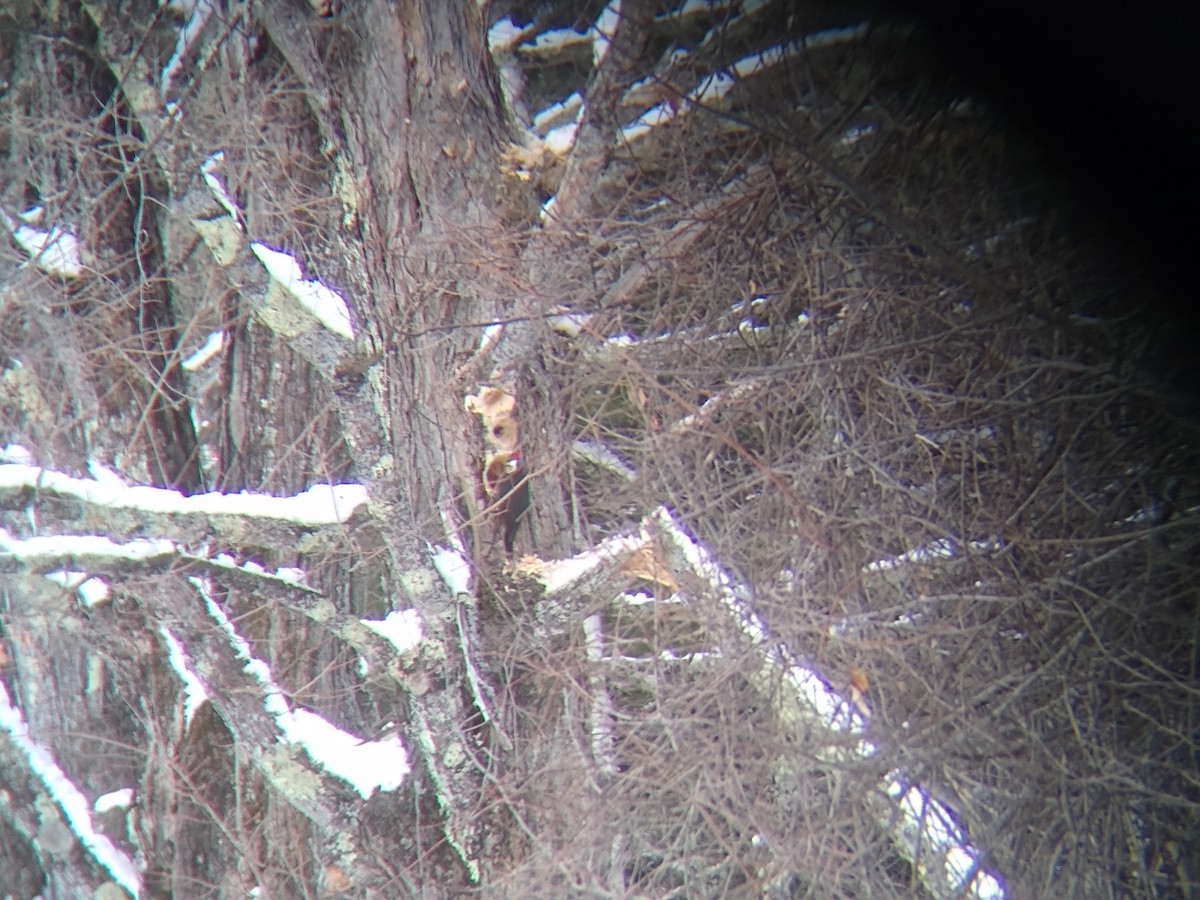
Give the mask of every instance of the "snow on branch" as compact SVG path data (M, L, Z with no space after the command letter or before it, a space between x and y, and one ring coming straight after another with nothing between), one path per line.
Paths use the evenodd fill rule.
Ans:
M778 679L768 676L781 671L792 693L778 695L777 705L780 717L803 723L808 730L813 724L859 737L851 743L833 742L829 752L840 762L848 755L864 760L877 754L877 746L865 736L870 713L863 702L846 702L817 671L808 668L786 644L773 635L737 581L663 506L649 516L650 527L681 555L695 574L701 576L726 606L745 635L763 653L765 683L776 684ZM893 800L901 812L899 820L891 816L894 805L887 806L881 816L896 831L922 875L922 884L936 897L970 897L993 900L1005 897L998 879L982 869L983 854L971 844L949 809L917 784L906 781L902 773L892 771L881 786L882 793Z
M244 670L262 687L264 708L274 719L286 743L299 745L318 766L350 785L366 800L376 791L393 791L399 788L410 769L407 752L397 735L377 741L363 740L339 728L315 712L290 707L283 691L275 684L269 665L254 656L249 644L209 593L208 586L202 579L188 578L202 598L209 613L224 633L237 656L246 662Z
M587 660L590 664L588 679L592 701L591 748L594 761L605 780L617 774L616 738L614 733L615 711L600 664L605 656L605 641L603 619L599 614L586 617L583 627Z
M214 9L214 0L172 0L166 5L184 12L188 17L184 25L180 28L173 54L163 69L160 78L160 90L164 98L169 92L172 80L182 68L184 59L190 48L195 45L198 38Z
M225 154L223 150L212 153L201 166L201 173L206 185L213 196L221 206L237 224L238 230L242 230L243 213L234 200L228 193L218 173L225 160Z
M359 484L315 485L292 497L280 497L252 492L229 493L216 492L186 496L178 491L153 487L125 485L114 479L102 481L76 478L61 472L30 465L0 464L0 494L27 489L61 498L76 499L94 506L115 509L137 510L158 514L229 516L286 521L301 526L315 526L345 523L359 507L367 502L366 488Z
M611 44L621 19L622 9L622 0L612 0L605 7L594 23L589 32L593 48L593 66L597 68L604 62L608 55Z
M328 330L348 340L353 340L354 335L348 306L344 298L337 292L315 279L304 279L299 263L288 253L274 249L260 242L253 242L250 249L264 266L274 281L299 302L301 306Z
M32 739L21 711L13 706L5 684L0 680L0 726L13 746L24 758L29 769L40 782L66 821L67 826L87 854L101 867L130 895L136 897L141 894L141 878L137 867L130 857L115 847L109 839L95 830L91 814L91 805L85 796L61 769L50 752ZM45 832L53 821L43 812L39 840L44 851ZM61 855L66 856L70 847L63 847Z
M78 278L83 272L79 241L73 233L55 226L46 231L29 224L21 224L10 217L4 210L0 209L0 218L16 244L29 256L38 268L47 273L64 278ZM41 208L35 208L20 215L27 221L36 221L41 216Z
M137 539L122 543L99 535L60 535L17 538L0 527L0 564L10 560L19 560L34 569L70 563L76 566L94 564L98 566L115 561L124 561L143 565L173 557L177 551L176 543L168 540ZM65 587L76 590L87 576L80 573L78 583L71 577L78 573L67 573L53 580Z
M636 481L639 477L637 471L612 450L601 443L579 439L574 442L571 449L572 457L581 461L586 462L613 473L625 480L631 482Z
M810 735L823 729L831 738L821 755L836 764L869 759L879 754L878 746L867 736L871 713L863 697L867 689L865 676L852 675L848 697L833 689L822 674L807 666L796 652L772 632L768 622L757 612L747 589L699 541L690 535L669 508L660 507L645 518L639 534L611 537L590 551L559 561L522 560L518 570L542 583L545 602L536 604L542 629L576 627L578 620L573 613L606 597L618 599L631 578L649 578L687 598L685 585L698 585L722 604L763 663L758 678L782 722L790 722ZM996 900L1005 896L1000 882L983 868L983 853L972 845L949 807L900 772L891 772L880 784L874 803L880 818L908 850L931 896L984 898ZM591 756L604 773L615 759L612 728L614 715L602 664L625 664L625 659L606 655L602 619L594 614L584 620L584 645L591 671ZM949 546L932 545L915 553L882 562L881 567L954 554ZM971 542L972 551L994 550L992 543ZM650 547L651 567L642 566L641 555ZM700 662L702 653L678 661L686 665ZM759 835L758 845L766 846L766 839ZM743 390L758 387L748 381Z
M166 644L169 664L183 682L185 699L184 706L184 724L185 730L189 727L198 708L209 699L207 688L191 666L186 650L178 638L166 626L160 626L159 632Z
M648 134L652 129L672 121L681 109L691 110L702 107L718 107L723 98L741 81L770 71L782 63L806 52L861 40L868 32L868 24L862 23L855 26L828 30L812 34L799 41L776 45L738 60L726 70L713 72L701 80L700 84L681 97L672 96L656 104L623 129L622 136L625 142L632 143ZM689 53L679 52L672 57L672 69L688 64ZM630 88L630 94L635 95L645 91L647 86L644 81ZM728 26L723 26L717 34L723 34Z

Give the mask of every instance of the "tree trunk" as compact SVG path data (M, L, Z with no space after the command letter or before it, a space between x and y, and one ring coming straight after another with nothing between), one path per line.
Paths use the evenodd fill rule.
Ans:
M0 7L0 896L741 897L1184 896L1196 883L1194 571L1200 548L1195 418L1154 380L1158 332L1139 297L1150 289L1091 233L1066 198L1025 181L1032 152L936 67L921 29L823 4L567 3L68 0Z

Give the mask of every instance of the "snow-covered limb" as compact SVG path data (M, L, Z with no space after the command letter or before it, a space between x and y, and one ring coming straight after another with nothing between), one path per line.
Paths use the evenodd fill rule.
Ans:
M381 741L365 741L338 728L318 714L308 710L291 708L284 694L274 682L268 665L254 656L248 643L212 598L204 580L192 578L191 582L203 599L210 615L224 632L238 657L245 661L245 671L257 680L263 691L263 706L273 717L285 741L300 745L315 764L349 784L366 800L377 790L392 791L399 787L410 770L407 753L397 735Z
M184 685L184 727L189 727L197 709L209 699L207 689L188 661L186 650L176 636L164 625L159 631L167 646L169 663L179 676Z
M595 43L591 32L581 33L572 28L563 27L548 30L539 34L532 43L518 45L517 49L523 55L535 58L544 58L553 57L560 60L563 50L570 48L591 48Z
M449 845L462 862L471 882L478 883L481 875L479 861L466 848L475 844L472 838L475 827L469 818L455 801L456 795L448 782L451 772L465 761L466 752L456 740L439 751L433 730L423 709L418 705L413 708L417 738L429 777L434 789L435 800L444 818L442 831Z
M117 561L124 561L144 564L173 557L177 552L177 544L168 540L137 539L122 543L114 541L107 537L94 535L66 535L17 538L4 529L0 529L0 561L11 560L35 570L65 565L87 566L90 562L98 567ZM80 573L79 583L66 578L57 581L65 587L76 589L87 574Z
M625 462L614 452L602 444L592 441L576 440L572 446L572 454L573 458L590 463L613 473L628 481L635 481L638 477L636 470Z
M111 599L111 590L108 584L102 579L90 576L85 572L80 572L60 570L48 573L43 577L67 589L75 591L81 603L88 607L95 607Z
M160 514L241 516L252 518L281 520L304 526L345 523L367 499L366 488L358 484L316 485L292 497L280 497L246 492L234 493L211 493L186 496L174 490L141 486L128 486L112 481L100 481L76 478L61 472L28 465L0 464L0 493L17 489L28 489L62 498L73 498L102 508L139 510Z
M583 106L583 96L577 92L573 92L565 98L547 107L535 115L532 123L536 132L548 141L550 133L556 128L569 123L577 122ZM552 151L561 155L561 151L557 150Z
M941 560L964 556L968 553L985 554L994 553L1002 549L1003 545L1001 541L995 538L959 542L948 538L935 541L894 557L883 558L869 563L862 568L863 574L888 571L906 564L932 563Z
M591 716L591 746L593 761L599 768L600 774L607 779L617 773L616 753L616 741L613 730L615 715L607 684L600 664L606 656L605 647L603 621L601 616L594 614L586 618L583 625L586 654L589 664L589 690L592 703Z
M681 110L718 106L723 98L741 81L768 72L777 66L806 52L861 40L869 30L866 22L856 26L822 31L806 36L803 41L774 46L736 61L728 70L711 73L685 96L679 97L673 95L651 107L636 120L624 127L621 138L627 143L632 143L645 136L654 128L672 121ZM688 52L680 51L671 60L672 69L678 69L690 65ZM732 22L713 30L710 36L723 40ZM637 84L629 92L634 94L645 91L645 84Z
M160 78L160 91L163 97L167 96L174 76L182 69L184 59L189 50L195 43L214 9L214 0L177 0L169 5L188 14L187 22L180 28L173 54L163 69Z
M6 686L0 681L0 728L7 733L9 741L25 759L29 770L41 783L61 813L72 833L89 856L110 874L117 883L133 897L140 896L141 878L136 865L126 854L116 848L108 838L96 831L91 817L91 805L83 794L61 769L50 752L36 743L31 737L23 716L12 704ZM63 848L64 857L69 848Z
M461 550L454 550L438 546L430 548L432 564L454 596L469 595L471 591L471 584L472 572L470 564Z
M473 633L468 616L468 604L458 603L456 609L456 620L459 644L463 657L467 684L474 704L479 713L483 723L490 725L498 744L507 751L512 752L513 743L500 727L492 712L495 696L488 683L480 674L475 661L475 642L470 638Z
M526 570L542 582L547 596L586 593L594 595L604 593L602 586L618 576L619 569L625 562L644 542L644 538L637 536L616 536L607 539L593 549L570 558L537 563L536 570Z
M908 783L900 772L893 772L888 774L886 792L899 806L902 812L902 820L899 827L906 850L917 863L925 884L939 886L938 896L973 897L982 900L1002 900L1006 893L998 879L982 869L978 852L969 843L962 829L944 805L931 797L917 785ZM931 866L940 866L942 871L932 871Z
M243 229L241 209L227 191L222 180L217 174L225 160L224 150L215 152L209 156L201 166L201 173L206 185L213 196L235 222L239 231Z
M4 211L0 209L0 218L16 243L28 254L36 265L45 272L65 278L78 278L83 272L83 268L79 242L75 235L56 226L47 231L15 221Z
M833 743L831 751L835 759L872 757L878 749L864 734L869 712L861 702L850 702L831 689L825 678L802 663L785 643L775 638L739 588L736 581L697 540L687 533L667 508L659 508L650 518L656 532L681 554L695 575L702 576L714 593L721 598L745 634L763 652L765 684L778 685L775 673L782 671L793 692L777 696L777 710L782 720L793 719L808 731L816 724L835 732L861 735L859 741ZM892 772L880 790L894 801L881 809L881 818L897 833L922 871L924 885L936 897L968 897L997 900L1006 896L998 880L982 868L982 855L959 828L946 825L954 821L946 807L918 785L903 783L900 775ZM930 861L955 860L954 864L937 871ZM992 542L971 542L973 550L993 549ZM924 552L938 556L950 551L941 546ZM899 805L899 819L891 813Z
M220 354L224 348L226 335L224 331L217 331L210 334L202 346L195 353L181 361L181 367L184 371L191 372L201 369L212 359Z
M771 378L755 377L736 383L728 389L704 401L696 411L683 417L672 426L671 433L676 434L684 433L707 424L712 418L731 405L742 402L755 393L768 387L771 383Z
M93 803L93 812L102 813L114 809L128 809L133 805L134 793L132 788L122 788L100 796Z
M401 611L392 611L382 620L361 619L360 622L367 628L389 641L400 655L407 653L419 644L424 633L420 616L414 608Z
M607 57L613 37L621 20L622 8L622 0L612 0L605 7L589 31L593 44L593 67L599 67Z
M349 340L353 340L354 336L348 305L340 294L316 279L304 280L299 264L292 255L255 241L250 248L274 280L292 296L321 324L330 331Z

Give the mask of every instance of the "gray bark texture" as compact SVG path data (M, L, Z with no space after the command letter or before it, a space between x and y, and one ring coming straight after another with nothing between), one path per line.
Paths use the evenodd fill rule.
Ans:
M12 3L0 3L0 676L8 701L0 729L0 897L152 897L873 897L1185 897L1200 891L1200 796L1196 776L1200 432L1158 349L1172 327L1155 313L1158 285L1042 171L1040 153L938 66L922 28L880 12L865 20L841 3L622 4L454 0L68 0ZM412 766L400 787L364 797L289 741L265 700L312 712L363 741L398 734ZM361 484L369 499L337 523L302 524L267 513L104 502L115 479L188 496L250 492L284 499L323 485ZM264 247L285 250L348 303L353 337L320 325L263 265ZM103 866L62 784L84 799L131 787L133 806L83 815L137 870L137 886ZM362 622L415 610L423 637L404 652ZM513 533L501 520L510 485L528 486L533 505ZM54 270L52 237L78 237L81 271ZM175 647L209 692L190 717ZM111 596L91 605L63 572L101 577ZM434 565L452 545L471 568L465 586ZM102 545L46 540L90 535L145 552L118 559ZM246 653L268 666L279 696L269 697ZM191 362L213 334L223 341L207 364ZM552 138L576 117L570 148Z

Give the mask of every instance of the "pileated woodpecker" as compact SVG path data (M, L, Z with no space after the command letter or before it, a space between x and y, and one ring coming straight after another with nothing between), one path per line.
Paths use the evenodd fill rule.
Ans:
M513 552L516 535L531 503L529 480L522 467L518 450L497 454L489 460L484 473L484 485L492 499L491 507L501 522L504 548L507 555Z

